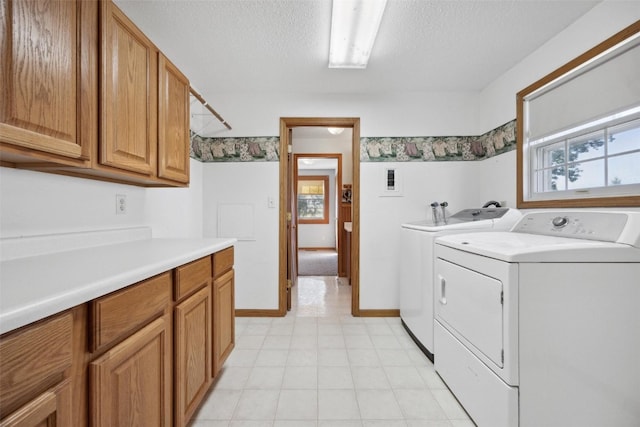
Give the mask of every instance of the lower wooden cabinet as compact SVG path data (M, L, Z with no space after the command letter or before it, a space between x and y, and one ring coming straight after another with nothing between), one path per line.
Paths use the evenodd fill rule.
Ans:
M70 312L66 312L6 334L0 341L0 414L2 420L1 426L16 426L45 425L40 421L59 418L58 426L71 425L65 421L70 413L68 400L63 399L67 385L60 386L64 381L65 372L72 366L72 329L73 319Z
M92 426L171 426L171 354L170 323L165 316L155 320L148 325L108 351L90 364L90 414Z
M194 415L226 359L234 347L234 289L233 248L228 248L88 302L0 337L0 427L155 426L186 426Z
M0 427L30 427L34 426L43 427L59 427L72 426L71 415L71 385L69 380L65 380L56 387L41 394L0 422Z
M208 285L177 305L175 309L175 361L174 365L175 385L175 427L185 426L198 407L199 403L211 384L211 359L212 355L211 334L211 298L210 285Z
M233 349L235 342L235 313L234 290L234 272L232 269L213 281L213 302L214 306L213 311L214 315L213 324L214 347L213 366L213 377L217 376L223 364Z

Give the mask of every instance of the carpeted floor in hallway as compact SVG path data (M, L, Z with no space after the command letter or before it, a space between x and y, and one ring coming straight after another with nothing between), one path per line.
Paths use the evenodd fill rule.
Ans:
M298 276L337 276L337 251L333 250L304 250L300 249L298 252Z

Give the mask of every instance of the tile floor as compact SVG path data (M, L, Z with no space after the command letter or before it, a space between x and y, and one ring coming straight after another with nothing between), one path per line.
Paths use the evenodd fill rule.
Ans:
M301 277L293 293L293 309L285 318L236 318L236 345L213 388L198 412L192 425L196 427L402 427L471 427L475 426L435 372L432 363L424 356L404 330L398 318L355 318L350 315L350 287L344 280L333 277Z

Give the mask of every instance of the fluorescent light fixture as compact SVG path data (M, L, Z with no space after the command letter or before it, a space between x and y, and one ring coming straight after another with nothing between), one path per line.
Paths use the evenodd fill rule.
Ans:
M337 135L341 134L344 130L344 128L340 128L331 127L327 128L328 132L332 134L333 135Z
M329 68L366 68L380 24L387 0L332 0L332 15L329 60Z

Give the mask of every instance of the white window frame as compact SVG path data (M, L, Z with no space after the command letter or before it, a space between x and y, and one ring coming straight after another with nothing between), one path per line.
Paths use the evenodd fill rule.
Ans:
M610 129L628 123L635 122L633 128L640 128L640 107L635 107L620 113L561 132L531 141L524 142L523 156L528 178L525 182L525 200L532 201L554 200L559 198L568 199L574 199L594 197L604 197L627 196L640 194L640 183L616 185L610 185L611 180L616 174L608 169L608 160L611 158L638 153L640 149L631 150L610 155L608 149ZM568 189L568 170L573 164L604 160L603 186L589 187L575 189ZM600 132L603 136L604 142L602 155L587 160L572 162L568 161L568 154L569 142L573 139ZM564 166L565 190L558 190L546 191L540 188L544 183L539 180L536 173ZM562 143L565 152L564 163L551 166L545 166L541 154L541 149Z

